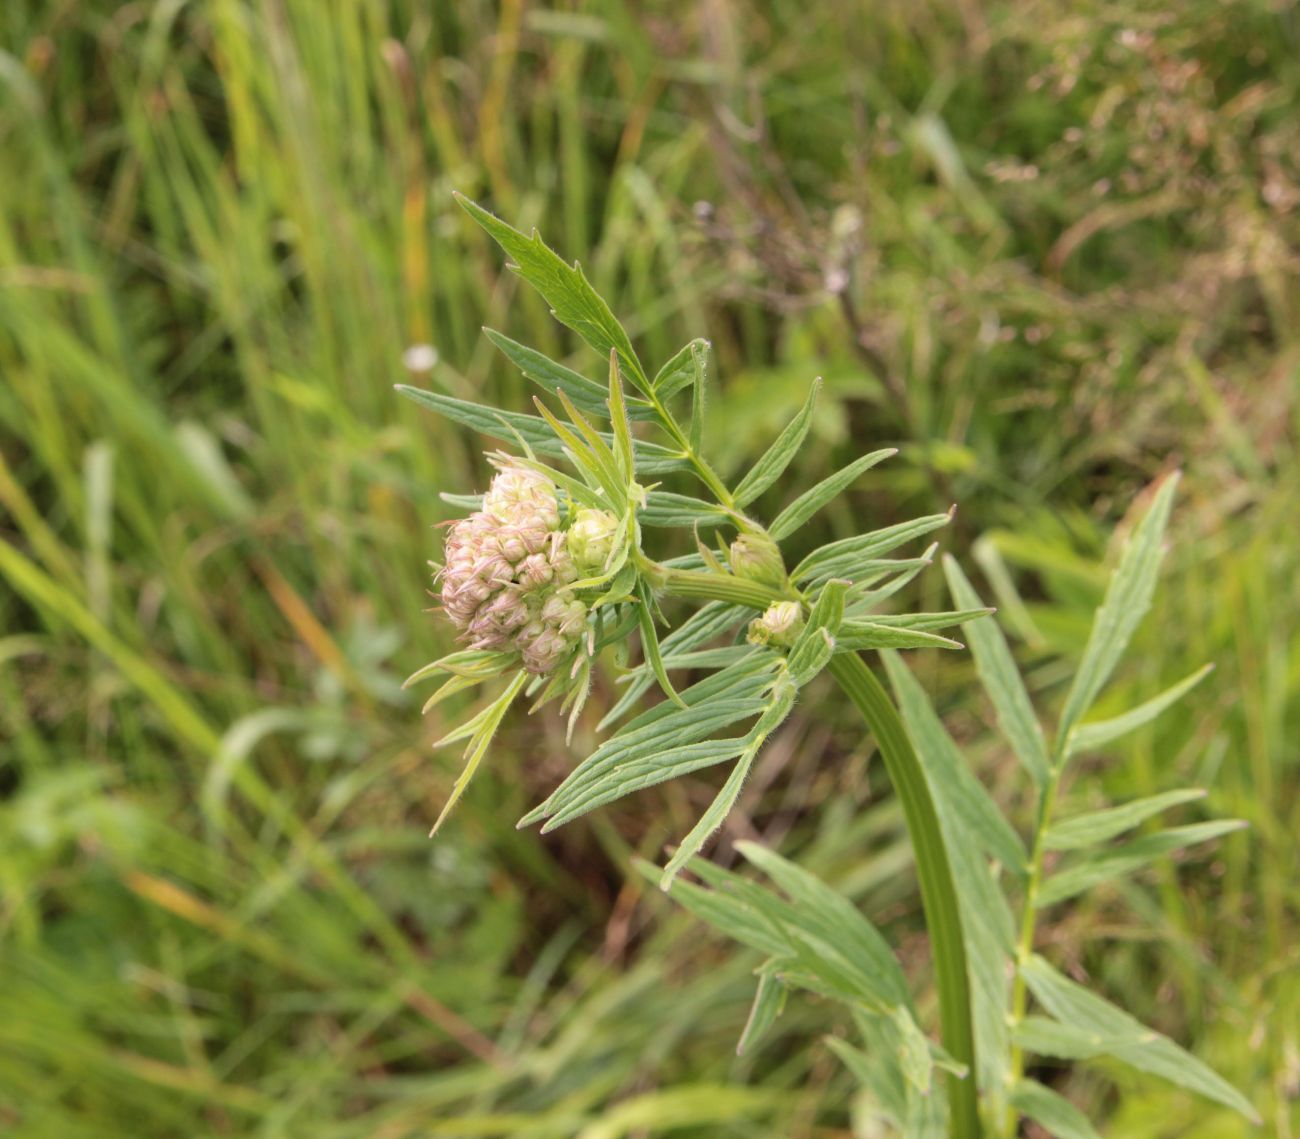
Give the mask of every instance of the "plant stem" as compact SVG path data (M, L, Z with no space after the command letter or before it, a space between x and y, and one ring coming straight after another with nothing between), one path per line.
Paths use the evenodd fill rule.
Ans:
M981 1132L975 1084L975 1050L971 1017L971 1000L961 919L946 846L926 777L900 717L884 687L856 652L834 655L828 669L863 716L877 740L888 774L902 805L913 847L927 925L930 932L944 1048L969 1070L966 1078L948 1076L952 1139L979 1139ZM660 585L668 594L725 601L760 609L783 596L779 590L724 574L666 569Z
M950 1054L969 1069L965 1078L948 1075L951 1136L955 1139L977 1139L981 1132L975 1083L975 1051L971 1013L971 998L960 912L944 839L926 777L900 717L884 687L857 652L834 655L828 670L856 706L876 737L888 773L903 808L913 848L927 926L929 930L939 1001L943 1044Z

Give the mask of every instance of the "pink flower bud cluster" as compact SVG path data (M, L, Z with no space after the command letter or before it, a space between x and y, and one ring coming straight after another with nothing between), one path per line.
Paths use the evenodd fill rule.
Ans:
M567 534L559 529L559 508L554 484L545 475L520 465L502 464L484 498L483 509L452 525L445 543L445 564L440 574L443 609L473 649L519 650L525 670L539 675L549 673L570 653L586 628L587 607L566 588L579 576L567 548Z

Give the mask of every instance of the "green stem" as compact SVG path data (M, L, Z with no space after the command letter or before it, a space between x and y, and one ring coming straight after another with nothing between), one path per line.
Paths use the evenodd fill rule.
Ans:
M939 1002L943 1044L949 1053L969 1069L966 1078L948 1075L952 1139L977 1139L981 1132L975 1083L975 1050L971 1014L971 999L960 913L944 838L926 777L899 715L884 687L857 653L836 654L828 668L844 692L858 708L877 739L885 766L902 806L913 846L926 923L929 929Z
M686 434L655 393L650 392L649 397L663 428L681 449L683 456L693 467L697 475L713 494L721 505L732 511L737 510L733 495L708 461L697 451Z
M888 774L902 805L913 846L924 911L931 939L944 1047L969 1070L966 1078L948 1076L952 1139L979 1139L981 1132L975 1084L975 1050L971 1014L971 1000L961 919L946 846L926 777L900 717L884 687L857 653L834 655L829 668L842 689L860 711L877 740ZM658 583L668 594L725 601L760 609L783 596L779 590L724 574L666 569Z

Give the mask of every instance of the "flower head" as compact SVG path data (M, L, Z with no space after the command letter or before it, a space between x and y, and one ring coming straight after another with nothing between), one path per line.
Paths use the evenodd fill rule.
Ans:
M804 620L800 604L795 601L782 601L771 604L762 616L750 621L747 638L752 644L785 648L791 647L804 628Z

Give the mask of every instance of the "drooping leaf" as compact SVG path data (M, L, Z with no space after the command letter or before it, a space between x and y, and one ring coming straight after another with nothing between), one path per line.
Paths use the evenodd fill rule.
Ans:
M1033 995L1058 1021L1107 1038L1117 1038L1125 1042L1106 1049L1108 1054L1139 1070L1160 1076L1177 1085L1205 1096L1237 1111L1254 1122L1261 1122L1258 1113L1244 1096L1203 1063L1162 1035L1151 1030L1113 1005L1063 976L1041 957L1035 955L1021 966L1021 971Z
M774 483L798 452L811 426L813 411L822 381L818 378L813 381L808 397L797 415L782 431L774 442L736 487L734 494L734 501L738 507L744 507Z
M475 726L464 759L464 766L430 832L430 836L436 833L470 782L507 710L528 679L528 674L519 671L502 694L470 722ZM453 732L439 743L451 742L464 736L457 732Z
M1070 733L1067 743L1067 754L1096 749L1150 722L1194 687L1213 670L1213 664L1208 664L1158 695L1125 713L1113 718L1076 725Z
M1138 625L1150 607L1162 558L1162 543L1179 477L1176 472L1165 480L1146 515L1134 528L1109 584L1102 604L1095 615L1092 630L1072 686L1067 696L1058 731L1058 752L1064 754L1063 742L1069 739L1071 731L1092 704L1113 671Z
M796 532L819 510L849 486L864 472L885 459L897 454L897 448L885 448L863 456L813 487L801 495L778 515L769 528L772 537L780 541Z
M559 321L574 330L604 359L612 349L617 352L623 371L638 389L648 394L649 382L626 333L606 303L591 286L577 263L570 266L548 247L535 231L528 237L458 193L456 200L512 259L511 268L542 295Z
M1201 789L1182 789L1144 798L1118 806L1065 819L1052 824L1044 836L1044 846L1050 850L1072 850L1095 846L1136 827L1147 819L1172 807L1204 798L1206 792Z
M1051 906L1112 879L1133 873L1161 856L1188 846L1208 841L1241 829L1247 825L1243 820L1219 820L1175 828L1142 837L1121 845L1084 856L1067 867L1052 874L1040 889L1036 901L1038 908Z
M1013 1106L1023 1115L1036 1122L1057 1139L1102 1139L1086 1116L1068 1100L1056 1092L1032 1080L1022 1078L1012 1089L1010 1100Z

